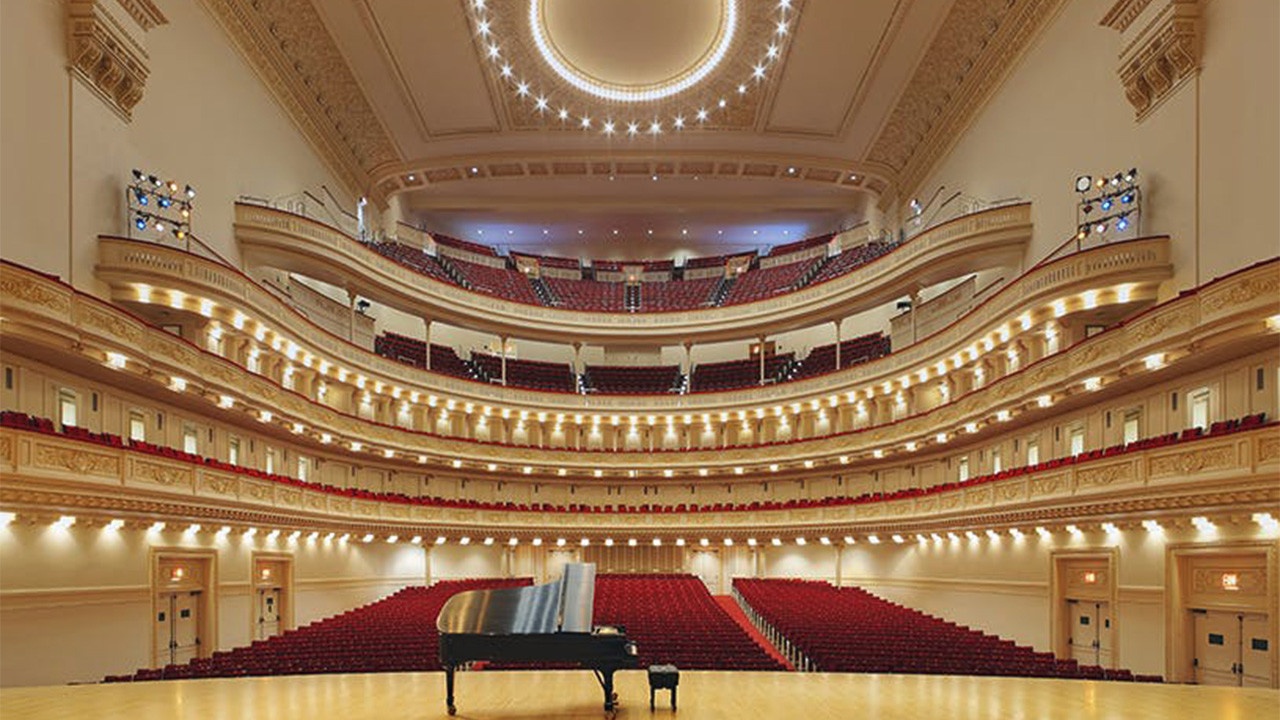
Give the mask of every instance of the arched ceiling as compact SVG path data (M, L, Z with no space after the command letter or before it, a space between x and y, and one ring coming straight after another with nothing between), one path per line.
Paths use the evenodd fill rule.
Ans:
M779 243L857 223L875 204L910 195L1062 0L420 0L204 0L317 148L352 189L433 230L475 239L478 230L509 235L524 251L537 251L540 236L590 240L601 257L662 255L668 247L701 245L696 254L722 252L726 233L746 246ZM619 247L613 237L652 229L657 240ZM749 230L774 227L780 236L761 243Z

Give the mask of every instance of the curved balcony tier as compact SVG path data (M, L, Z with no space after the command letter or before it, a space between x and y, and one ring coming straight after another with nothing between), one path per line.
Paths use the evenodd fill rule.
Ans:
M1190 368L1275 345L1278 260L1271 260L1239 271L1149 310L1139 316L935 408L888 423L798 441L672 451L604 452L565 448L539 448L453 438L376 423L324 406L215 354L200 349L105 302L77 292L54 278L5 264L0 279L0 297L5 307L5 343L15 350L110 382L119 372L174 392L175 401L191 406L200 413L306 443L333 448L324 438L349 445L358 441L365 455L420 468L415 459L442 466L455 462L490 466L492 472L515 473L525 466L538 479L570 470L576 478L597 470L607 477L650 477L665 469L684 481L693 476L743 474L741 469L802 462L815 469L901 450L905 441L925 450L941 432L958 441L1027 412L1031 416L1099 400L1095 392L1118 392L1145 382L1144 360L1157 352L1167 365ZM174 377L184 378L183 387L174 388Z
M1032 229L1030 203L1004 206L960 217L926 230L888 254L837 278L760 301L700 310L639 313L595 313L524 304L448 284L382 257L339 230L302 216L258 205L236 204L235 234L245 263L298 273L344 288L414 315L500 336L552 342L580 342L588 344L695 344L747 338L811 326L845 317L888 302L935 283L995 267L1021 268Z
M374 354L320 328L255 281L230 267L174 248L113 237L99 239L98 278L110 284L113 299L127 304L145 300L140 288L178 291L185 300L151 301L167 308L198 310L198 298L214 304L210 313L230 329L236 313L267 325L272 335L369 382L458 402L507 408L514 412L619 415L682 414L715 414L783 404L808 403L898 380L901 376L946 361L1024 313L1036 324L1059 314L1049 304L1062 299L1064 313L1084 311L1081 293L1099 290L1098 304L1149 303L1156 299L1160 283L1171 277L1168 237L1145 238L1097 247L1039 265L1006 284L958 320L911 345L879 359L811 378L740 390L674 395L587 395L538 391L494 385L421 370ZM1114 289L1125 287L1124 298Z
M1261 427L1025 472L1011 477L905 497L810 508L647 513L633 514L460 508L351 497L119 447L108 447L57 436L0 427L0 466L7 480L0 488L0 503L12 510L57 515L126 517L143 527L157 517L217 525L256 526L389 537L478 536L572 538L636 537L671 542L690 533L715 532L737 540L793 535L826 536L911 534L1011 526L1056 525L1103 517L1114 523L1141 513L1143 517L1186 514L1187 508L1245 514L1278 507L1280 490L1273 479L1280 470L1280 441L1272 424Z

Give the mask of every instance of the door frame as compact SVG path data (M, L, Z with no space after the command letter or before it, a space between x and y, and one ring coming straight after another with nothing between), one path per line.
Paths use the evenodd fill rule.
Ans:
M200 642L196 655L197 659L209 657L218 645L217 625L218 609L217 595L218 579L217 551L174 547L150 547L148 566L151 614L150 619L150 661L152 669L163 667L167 662L161 663L156 650L157 637L156 616L160 610L158 598L161 593L199 591L198 611L199 616L198 627ZM175 583L161 569L176 564L193 571L183 581Z
M1109 633L1110 657L1107 667L1114 669L1120 667L1119 600L1119 579L1118 575L1119 549L1114 546L1050 551L1050 596L1051 650L1059 659L1069 659L1072 655L1069 641L1071 617L1067 604L1068 599L1108 603L1110 624ZM1087 569L1098 574L1093 582L1085 583L1082 575Z
M1165 589L1166 653L1165 679L1170 682L1194 683L1195 675L1192 660L1195 655L1194 619L1191 609L1208 609L1235 612L1265 613L1268 617L1269 637L1275 639L1280 629L1280 578L1276 575L1280 567L1280 541L1227 541L1171 544L1166 549L1166 585ZM1219 592L1207 581L1213 570L1203 566L1219 559L1226 561L1243 557L1255 558L1244 572L1254 576L1241 579L1242 592L1238 595ZM1280 647L1271 653L1271 688L1280 687Z
M253 551L250 556L249 589L249 639L256 640L257 620L257 594L259 583L259 561L266 561L283 565L284 571L279 580L283 610L279 615L279 625L281 633L294 628L294 555L289 553Z

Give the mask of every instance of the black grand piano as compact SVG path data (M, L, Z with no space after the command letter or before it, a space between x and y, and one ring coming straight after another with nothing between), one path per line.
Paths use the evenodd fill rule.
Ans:
M592 625L595 581L595 564L568 563L560 580L529 587L466 591L453 596L443 605L437 620L440 659L446 672L447 704L450 716L456 713L454 698L455 672L460 665L481 660L507 663L568 662L593 670L604 692L604 710L614 710L613 674L617 669L637 667L636 647L621 628Z

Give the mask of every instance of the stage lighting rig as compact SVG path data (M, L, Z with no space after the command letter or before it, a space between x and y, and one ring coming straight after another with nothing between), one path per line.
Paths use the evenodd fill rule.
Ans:
M1141 205L1142 194L1136 167L1116 173L1096 176L1080 175L1076 179L1074 188L1078 196L1076 241L1082 242L1092 235L1104 235L1110 231L1123 234L1132 227L1135 234L1140 233Z
M180 188L178 182L161 180L158 176L134 168L131 172L133 180L127 185L125 193L130 238L136 237L158 240L169 234L181 241L186 241L190 234L193 202L196 192L189 183Z

